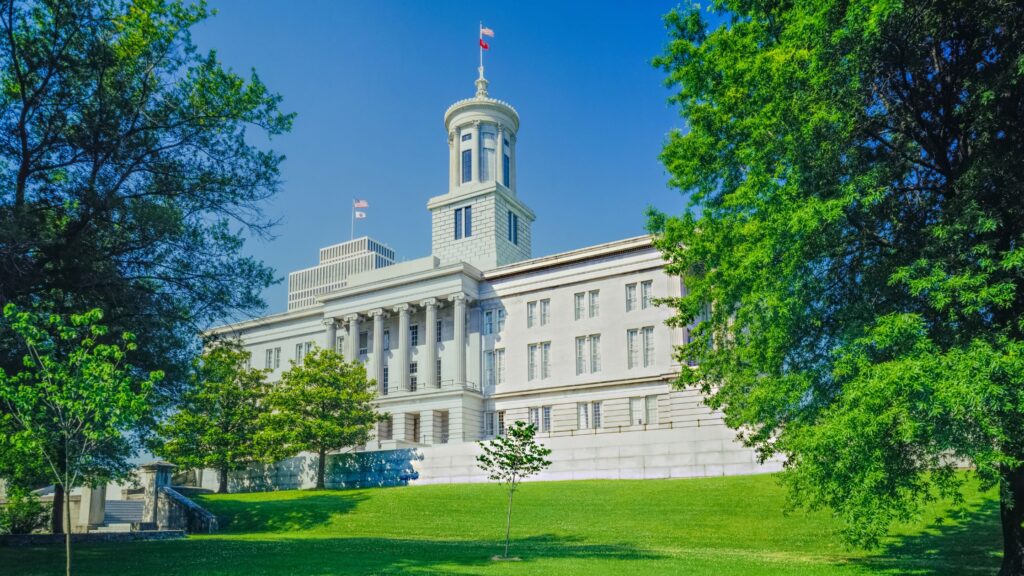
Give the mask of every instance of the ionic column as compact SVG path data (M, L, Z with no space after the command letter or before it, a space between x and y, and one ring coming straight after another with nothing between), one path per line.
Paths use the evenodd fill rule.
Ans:
M373 322L373 361L371 369L371 374L377 383L378 394L383 396L383 377L384 367L386 360L386 352L383 348L383 341L384 321L385 315L383 309L375 309L370 312Z
M504 131L504 127L498 123L497 130L496 155L496 163L494 179L497 183L504 185L504 180L503 176L504 168L504 143L503 145L504 139L503 135Z
M345 318L348 326L347 331L347 351L345 355L347 362L356 362L360 359L358 358L359 334L359 317L356 313Z
M455 294L449 298L454 304L454 340L453 344L455 348L455 380L458 385L463 385L466 381L466 360L465 356L466 340L466 302L464 294Z
M460 145L460 141L458 135L458 131L454 130L449 132L448 138L450 153L450 190L454 190L459 184L458 162L461 154Z
M425 381L428 388L438 388L442 384L437 379L436 369L437 349L437 336L436 332L437 312L437 299L431 298L420 302L425 310L425 321L427 330L426 339L426 352L425 356L428 364L427 368Z
M409 336L410 322L410 308L408 304L401 304L393 309L399 316L398 343L398 352L397 356L398 368L396 374L400 389L404 390L408 390L408 375L410 352L410 340Z
M326 318L322 322L326 329L324 347L326 350L336 350L336 345L338 323L336 319L332 318Z
M482 181L482 172L481 155L482 149L480 121L474 121L473 128L473 137L472 156L474 164L472 168L473 180L478 182Z

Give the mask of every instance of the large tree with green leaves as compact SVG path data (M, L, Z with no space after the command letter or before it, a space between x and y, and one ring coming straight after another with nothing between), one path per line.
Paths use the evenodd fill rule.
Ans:
M218 472L218 493L226 493L228 489L228 475L230 471L244 469L260 459L260 452L255 441L260 429L260 419L267 411L266 398L268 389L266 371L250 367L250 353L233 341L213 342L202 355L194 361L189 388L176 410L168 419L157 427L158 438L153 448L156 453L180 466L188 468L212 468Z
M372 401L376 398L376 382L368 379L364 365L359 362L346 362L342 355L333 350L317 348L304 356L300 364L293 362L269 395L267 404L270 410L261 420L260 443L268 460L276 460L294 456L303 451L314 452L319 456L315 487L322 490L325 486L327 452L358 446L366 443L375 424L387 416L378 412Z
M0 417L8 423L10 454L24 454L44 461L49 480L62 489L55 494L53 505L55 512L64 509L66 569L71 574L70 513L70 490L78 486L104 484L110 479L127 477L131 470L129 459L135 453L126 433L150 412L150 389L163 376L157 371L145 376L126 362L127 353L136 349L132 333L112 334L102 322L102 312L95 310L66 318L61 315L20 311L10 303L3 310L4 323L21 338L22 367L15 371L0 370L0 404L4 409Z
M138 334L135 362L142 367L166 369L168 375L154 399L169 402L184 382L190 359L198 350L193 335L213 321L262 308L260 291L274 280L270 269L240 253L244 236L265 234L273 222L262 213L263 202L278 190L280 156L265 148L266 139L290 130L292 116L279 111L279 98L254 74L242 76L223 67L215 52L200 52L192 42L189 29L211 15L204 3L181 0L0 0L0 303L13 302L23 306L40 301L58 313L100 308L112 330ZM0 332L0 366L18 365L9 330Z
M883 0L768 2L718 0L707 13L696 8L672 12L666 19L671 41L656 63L664 69L688 129L671 135L662 155L673 185L688 193L689 207L682 217L651 214L650 226L669 261L669 271L685 278L689 293L676 301L676 326L694 325L692 342L677 351L681 358L699 359L699 368L683 371L678 384L702 386L710 401L762 456L783 455L787 461L784 478L795 503L832 508L853 541L875 545L891 523L917 513L923 501L959 492L963 477L953 470L969 463L981 478L1000 486L1004 552L1001 575L1024 574L1024 169L1024 4L994 0Z

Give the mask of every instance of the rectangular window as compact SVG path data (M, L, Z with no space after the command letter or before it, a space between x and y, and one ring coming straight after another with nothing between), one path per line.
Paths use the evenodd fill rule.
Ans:
M435 366L435 379L436 385L439 389L441 387L442 379L442 359L436 359Z
M601 428L602 424L602 412L601 414L602 402L594 402L591 404L592 410L592 427L596 429Z
M590 427L589 422L589 407L587 403L578 403L577 407L578 411L578 419L577 428L582 430L583 429L587 429Z
M461 153L462 182L465 183L472 181L472 150L463 150ZM465 135L463 138L466 139Z
M501 384L505 382L505 349L497 349L494 351L495 365L494 367L496 376L495 379L497 384Z
M545 406L540 410L542 411L541 428L541 432L550 432L551 428L551 406Z
M654 365L654 327L645 327L642 329L643 343L643 367L649 367Z
M364 331L359 333L359 346L358 355L365 355L368 353L369 337L368 332Z
M508 230L507 235L509 241L518 246L518 215L510 210L508 213L508 222L507 226Z
M462 208L457 208L454 212L454 238L457 240L462 239L463 229L463 215Z
M496 413L497 417L497 434L503 436L504 436L506 431L505 424L505 411L499 411Z
M579 320L584 317L584 313L585 293L580 293L574 294L574 319Z
M389 366L385 363L383 367L383 374L382 391L383 395L387 395L389 390Z
M472 137L472 133L461 134L461 141L464 142L471 141Z
M643 425L646 421L645 409L644 404L645 398L641 397L630 398L630 425Z
M414 324L410 326L409 331L410 346L419 346L419 340L418 325Z
M435 342L441 342L443 339L443 320L437 320L435 324Z
M418 362L413 362L409 364L409 391L417 391L418 375Z
M390 333L389 329L384 329L382 335L382 345L384 350L391 350L390 339Z
M652 304L651 299L652 295L651 295L653 283L651 280L641 282L641 298L640 303L641 309L645 309L651 307Z
M590 373L595 373L600 372L601 368L600 343L600 335L590 335L589 340L590 368Z
M537 375L536 368L537 366L538 344L528 344L528 362L527 373L528 381L531 381L535 379Z
M539 408L528 408L528 423L536 427L538 431L540 428L540 413Z
M277 346L274 350L274 367L275 369L280 367L281 359L281 348Z
M636 283L632 283L625 286L625 302L626 312L633 311L636 307Z
M532 328L536 321L537 305L537 301L527 302L527 327Z
M550 342L545 342L541 344L541 379L547 379L550 375Z
M637 367L639 358L638 341L639 331L635 329L627 330L627 368L631 369Z
M299 343L295 345L295 353L294 360L296 364L301 364L303 355L303 344Z
M484 312L484 319L483 334L488 335L494 333L494 310L488 310Z
M493 351L485 351L484 356L484 376L486 384L493 387L495 384L495 356Z
M544 299L540 301L540 325L543 326L548 324L550 319L550 299Z
M588 295L589 297L589 317L594 318L599 316L599 290L591 290Z
M510 156L507 154L503 154L503 183L506 188L510 187Z
M378 433L379 439L384 440L393 440L393 420L389 418L378 423Z
M499 333L504 330L505 322L505 309L497 309L497 322L496 331Z
M267 349L265 356L265 369L271 369L273 360L273 349Z
M472 210L471 206L467 206L463 208L464 216L464 237L468 238L472 236Z
M484 435L488 437L494 436L494 428L495 413L492 411L485 411L484 414Z
M576 366L576 375L581 375L586 373L587 369L586 362L587 358L586 349L586 342L587 338L584 336L575 338Z
M657 396L652 395L645 398L646 420L647 424L658 424Z

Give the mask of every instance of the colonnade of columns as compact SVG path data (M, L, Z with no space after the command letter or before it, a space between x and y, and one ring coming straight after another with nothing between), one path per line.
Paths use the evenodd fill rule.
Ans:
M342 352L347 359L359 358L360 343L359 338L363 318L368 317L372 322L372 353L367 374L378 382L378 393L384 396L384 372L387 360L383 337L385 320L392 313L398 316L398 334L392 335L390 345L394 347L394 359L388 376L390 390L407 390L410 380L411 343L410 326L414 304L403 303L386 310L380 307L361 314L351 314L344 317L345 337L345 348ZM418 334L419 339L425 343L424 359L419 362L417 379L426 389L440 388L436 367L438 356L438 345L437 316L441 302L436 298L427 298L416 304L424 310L425 321ZM455 361L454 380L459 387L466 383L467 300L464 294L458 293L447 298L453 305L454 319L453 341ZM333 348L336 341L338 328L343 325L338 320L331 318L323 320L327 328L326 345Z

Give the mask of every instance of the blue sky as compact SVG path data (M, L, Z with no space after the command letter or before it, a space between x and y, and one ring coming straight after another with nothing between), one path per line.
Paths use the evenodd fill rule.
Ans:
M216 49L224 64L242 74L254 68L263 80L284 98L283 109L298 113L292 133L271 141L272 148L286 155L281 193L265 209L281 221L271 241L251 240L246 247L285 277L288 271L315 265L319 247L349 239L351 199L357 197L370 201L369 217L357 224L356 236L367 234L395 248L399 259L414 259L429 254L430 221L426 200L447 190L448 151L442 113L453 102L473 95L477 63L477 26L481 20L497 34L484 58L491 96L510 102L521 114L517 160L518 194L538 215L532 232L535 257L644 233L644 209L648 204L673 213L682 211L683 196L666 186L667 176L657 157L669 131L684 125L675 109L668 105L663 73L649 64L668 42L661 16L678 3L670 1L564 3L531 1L478 3L434 0L430 2L209 0L218 14L194 29L194 40L201 49ZM286 286L280 283L264 291L269 313L285 310Z

